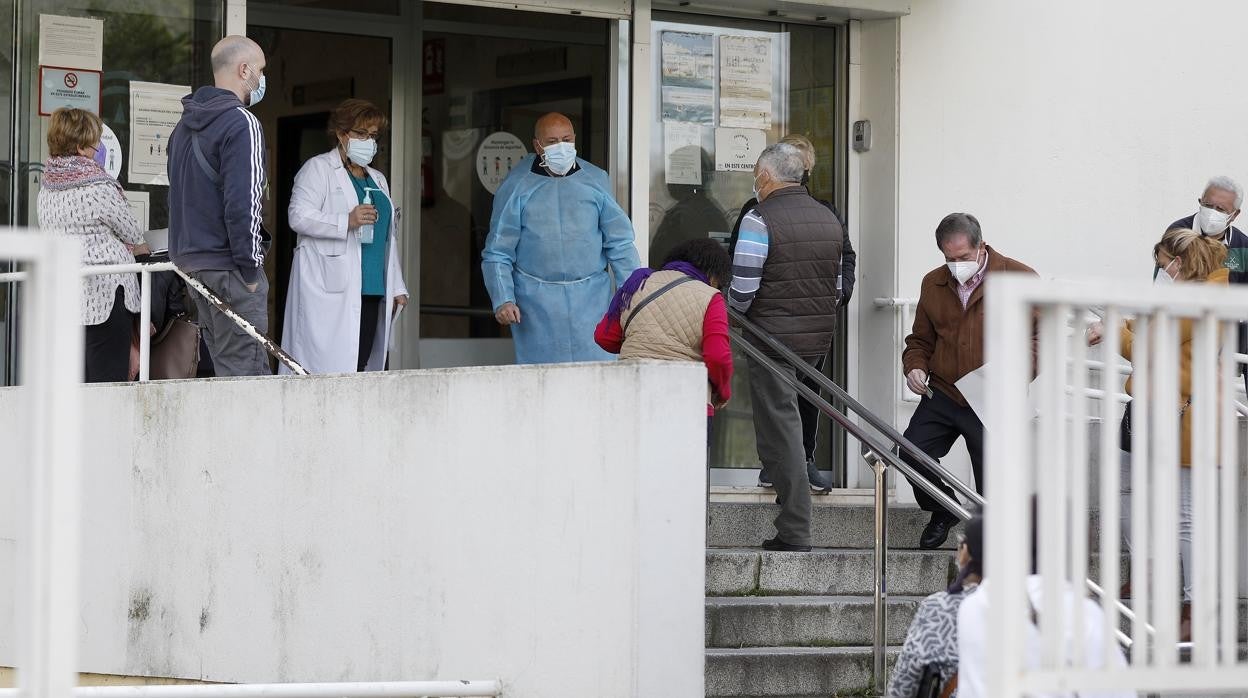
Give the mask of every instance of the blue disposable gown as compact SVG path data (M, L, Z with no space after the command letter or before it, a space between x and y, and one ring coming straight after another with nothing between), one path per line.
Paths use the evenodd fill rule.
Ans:
M495 196L490 229L482 255L483 276L495 310L507 302L515 302L521 313L521 323L511 326L518 364L609 360L615 358L594 343L594 328L605 312L613 292L608 266L619 284L640 266L631 223L611 193L608 177L604 171L578 157L579 170L565 177L542 176L531 171L534 156L530 155L520 161L502 183Z

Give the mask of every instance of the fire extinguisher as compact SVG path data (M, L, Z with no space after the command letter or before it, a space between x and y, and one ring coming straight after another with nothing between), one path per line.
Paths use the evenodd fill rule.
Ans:
M431 130L425 126L422 130L422 153L420 170L421 184L421 207L432 207L435 203L435 192L433 154L433 139Z

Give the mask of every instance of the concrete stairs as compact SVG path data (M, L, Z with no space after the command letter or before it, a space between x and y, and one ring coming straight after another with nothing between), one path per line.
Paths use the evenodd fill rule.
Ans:
M774 505L745 501L711 502L706 567L706 696L711 697L743 696L796 698L865 695L872 689L873 568L874 514L870 507L816 496L812 528L816 549L808 554L764 552L758 546L775 532L770 524L777 510ZM928 515L916 509L897 506L890 509L888 575L889 596L888 638L894 658L921 598L944 588L953 572L952 538L945 551L921 551L914 549Z

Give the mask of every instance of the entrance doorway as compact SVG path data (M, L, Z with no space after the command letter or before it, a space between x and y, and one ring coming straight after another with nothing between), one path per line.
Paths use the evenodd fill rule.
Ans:
M296 235L289 227L287 212L296 175L306 161L334 147L327 129L329 114L343 99L354 98L368 100L390 114L392 124L398 122L392 102L392 38L263 26L251 26L248 33L265 50L273 88L253 110L269 137L270 191L265 220L272 221L273 244L265 265L274 291L270 296L270 334L280 341ZM391 140L383 134L373 166L393 182Z
M420 295L422 368L513 363L514 353L508 334L495 322L482 277L480 262L498 181L524 154L532 153L533 127L541 115L555 110L568 116L576 129L578 155L608 170L611 77L608 42L611 23L605 19L425 3L422 20L423 132ZM484 155L482 144L509 144L515 159Z

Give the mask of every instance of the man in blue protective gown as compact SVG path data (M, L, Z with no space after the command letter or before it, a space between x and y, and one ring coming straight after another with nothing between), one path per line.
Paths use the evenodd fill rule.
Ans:
M614 199L606 172L576 156L574 128L569 118L554 112L539 119L535 128L534 154L524 157L505 179L495 195L490 230L482 255L482 270L498 323L511 328L518 364L611 360L615 357L601 349L594 341L594 327L605 312L613 292L611 274L619 284L640 266L631 222Z

